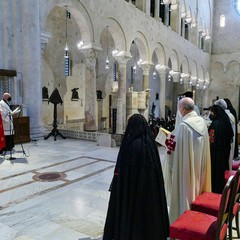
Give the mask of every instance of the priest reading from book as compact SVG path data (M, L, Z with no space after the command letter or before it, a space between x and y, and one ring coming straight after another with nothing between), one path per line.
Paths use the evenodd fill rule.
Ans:
M9 103L11 100L11 95L8 93L4 93L3 96L2 100L0 102L0 108L3 126L5 139L6 146L1 150L4 151L11 151L14 146L14 138L13 140L14 132L13 120L12 116L20 112L20 107L17 107L13 112L11 109Z
M211 170L210 151L208 130L204 121L194 110L194 102L191 98L185 97L180 100L178 104L178 114L182 117L172 132L167 134L165 142L166 152L165 158L163 163L163 167L165 187L168 204L170 208L169 211L170 223L176 220L185 210L190 209L191 202L200 194L204 191L211 191ZM158 141L158 137L154 140Z

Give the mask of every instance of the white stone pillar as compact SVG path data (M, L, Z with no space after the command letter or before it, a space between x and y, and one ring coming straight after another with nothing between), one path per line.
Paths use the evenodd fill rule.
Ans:
M150 0L136 0L135 3L136 7L144 12L149 16L150 16Z
M168 67L163 65L164 66L157 65L156 68L157 72L158 71L160 79L160 91L159 98L160 112L159 110L160 114L160 118L161 117L165 119L165 94L166 82L166 78L168 70Z
M160 16L159 12L160 4L160 0L155 0L155 5L154 14L154 18L158 20L160 20L159 14Z
M179 84L180 76L180 72L174 72L173 74L172 72L173 83L173 87L172 102L172 113L177 113L177 99L179 92Z
M114 57L118 63L118 92L117 111L117 118L116 133L121 134L125 131L126 125L126 65L129 60L131 57L130 56L126 54L127 55L115 56Z
M181 23L180 19L181 20L179 11L178 6L178 4L172 4L171 7L171 19L170 21L171 29L177 33L180 34L180 27Z
M152 64L141 64L140 67L142 68L143 72L143 81L142 90L150 89L149 88L149 75L150 69L152 66Z
M41 53L42 57L45 49L45 48L47 45L49 41L50 38L51 40L51 33L47 32L41 32Z
M96 59L100 50L101 49L95 48L87 48L89 49L85 49L81 50L85 56L86 62L86 66L85 87L85 117L84 130L87 131L96 131L97 129L97 106L96 85L96 67L95 69L96 63Z
M41 72L40 68L41 64L41 51L40 20L39 22L40 16L39 0L30 0L26 1L21 1L21 8L17 11L21 11L22 27L22 46L16 46L22 49L22 55L18 56L19 61L19 65L21 64L22 68L23 84L23 103L27 108L27 112L30 117L30 129L31 139L35 139L43 136L42 115L42 93Z
M192 21L189 28L189 41L196 46L198 46L198 33L196 25L196 22L193 23Z
M164 3L165 7L164 10L165 8L164 19L164 24L167 26L169 26L169 4L165 4Z
M185 18L181 18L182 25L181 23L182 26L181 31L181 35L184 39L185 37Z
M149 105L151 90L149 90L149 75L150 69L152 66L152 64L141 64L140 67L142 68L143 72L143 81L142 90L145 91L146 91L146 110L145 110L143 115L144 115L147 120L148 120L149 110Z
M1 13L0 20L1 18L0 27L1 31L0 33L1 45L0 49L1 57L1 63L0 68L9 69L14 69L13 59L14 59L13 55L14 51L13 42L14 44L14 35L15 35L13 22L15 18L15 14L13 10L14 9L13 4L13 0L8 0L10 1L1 1L0 10L1 8Z

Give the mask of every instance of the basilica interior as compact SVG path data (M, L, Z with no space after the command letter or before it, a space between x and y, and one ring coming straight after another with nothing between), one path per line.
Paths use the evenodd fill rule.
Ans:
M128 118L135 113L142 113L149 122L152 117L165 119L176 114L178 101L185 91L193 91L193 98L202 116L217 98L229 98L239 117L240 113L239 91L240 77L240 0L234 0L98 0L50 0L46 1L26 0L0 0L0 9L4 9L0 16L0 95L8 91L12 96L11 107L21 106L21 112L15 119L17 152L23 152L22 143L31 149L42 147L43 151L39 149L39 155L29 161L26 155L14 164L8 161L1 161L1 181L7 184L0 190L0 195L4 195L0 204L0 228L4 234L2 240L9 239L25 240L30 239L53 240L100 239L106 212L108 195L106 191L111 180L113 164L116 160L116 152L126 127ZM102 175L104 179L84 177L81 181L85 188L76 190L62 187L55 183L48 183L47 189L39 187L24 189L29 184L27 178L38 170L46 168L55 168L59 159L65 164L61 171L69 171L65 161L75 163L73 159L84 158L87 165L94 160L106 170L99 170L93 173ZM38 216L31 224L39 225L39 231L32 229L28 234L19 222L16 228L11 226L12 217L18 213L25 223L24 228L30 225L20 208L29 208L29 198L32 212L28 215L32 219L40 204L40 209L47 207L46 201L59 195L58 191L72 191L73 199L65 199L82 207L90 195L93 199L83 215L79 216L80 209L70 208L67 216L67 211L54 212L51 217L47 216L48 212L44 210L44 217ZM99 234L86 234L75 232L86 215L89 221L83 226L91 232L90 223L94 222ZM78 176L81 167L74 165L74 171L63 180L77 185L80 181ZM38 220L48 219L50 229L40 235L40 229L47 229L47 224ZM20 199L14 197L22 191L33 191ZM100 187L99 191L88 190L88 186ZM68 229L61 237L60 225ZM69 227L67 219L72 223L76 220L74 227ZM77 197L77 192L84 195L84 200ZM69 208L59 200L59 207ZM52 167L47 157L54 163ZM39 201L35 203L35 195ZM59 231L54 236L53 231ZM100 197L100 202L95 201Z
M59 92L62 102L57 107L57 124L68 130L76 129L80 132L88 132L103 131L111 133L123 134L127 119L134 113L141 113L148 119L154 105L154 117L166 118L168 114L176 114L178 96L187 91L192 91L194 95L194 100L201 113L212 104L216 98L229 98L239 114L239 26L239 2L230 0L226 1L148 0L127 1L123 0L111 1L99 0L97 8L94 1L66 1L52 0L45 3L32 1L7 1L1 0L1 8L6 10L1 15L1 46L0 75L1 79L0 94L7 91L12 94L12 106L20 105L22 109L22 116L29 116L30 138L37 139L44 136L46 128L54 122L54 104L48 101L55 88Z

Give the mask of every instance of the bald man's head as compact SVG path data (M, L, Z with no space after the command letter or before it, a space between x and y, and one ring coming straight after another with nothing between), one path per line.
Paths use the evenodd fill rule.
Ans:
M6 101L11 101L11 95L8 93L4 93L3 95L3 99Z
M178 108L182 116L184 116L190 112L194 110L194 106L195 104L193 100L194 99L188 98L190 97L186 97L184 98L183 98L179 101L178 106Z

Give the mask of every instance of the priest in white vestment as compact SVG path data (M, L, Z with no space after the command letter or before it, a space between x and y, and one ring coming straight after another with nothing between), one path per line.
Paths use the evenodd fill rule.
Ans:
M6 147L2 149L4 150L2 151L11 151L14 146L14 140L13 138L14 134L13 115L19 113L20 111L20 107L17 107L13 112L11 109L9 103L11 100L11 95L8 93L4 93L3 96L2 100L0 102L0 108L3 125L4 133L5 137Z
M190 209L191 202L200 194L204 191L211 191L211 165L208 130L204 121L194 110L194 101L190 98L186 97L181 99L178 104L178 110L182 117L175 129L167 138L166 143L168 157L166 157L163 169L165 172L164 177L166 193L170 209L169 211L170 223L174 222L185 210Z

